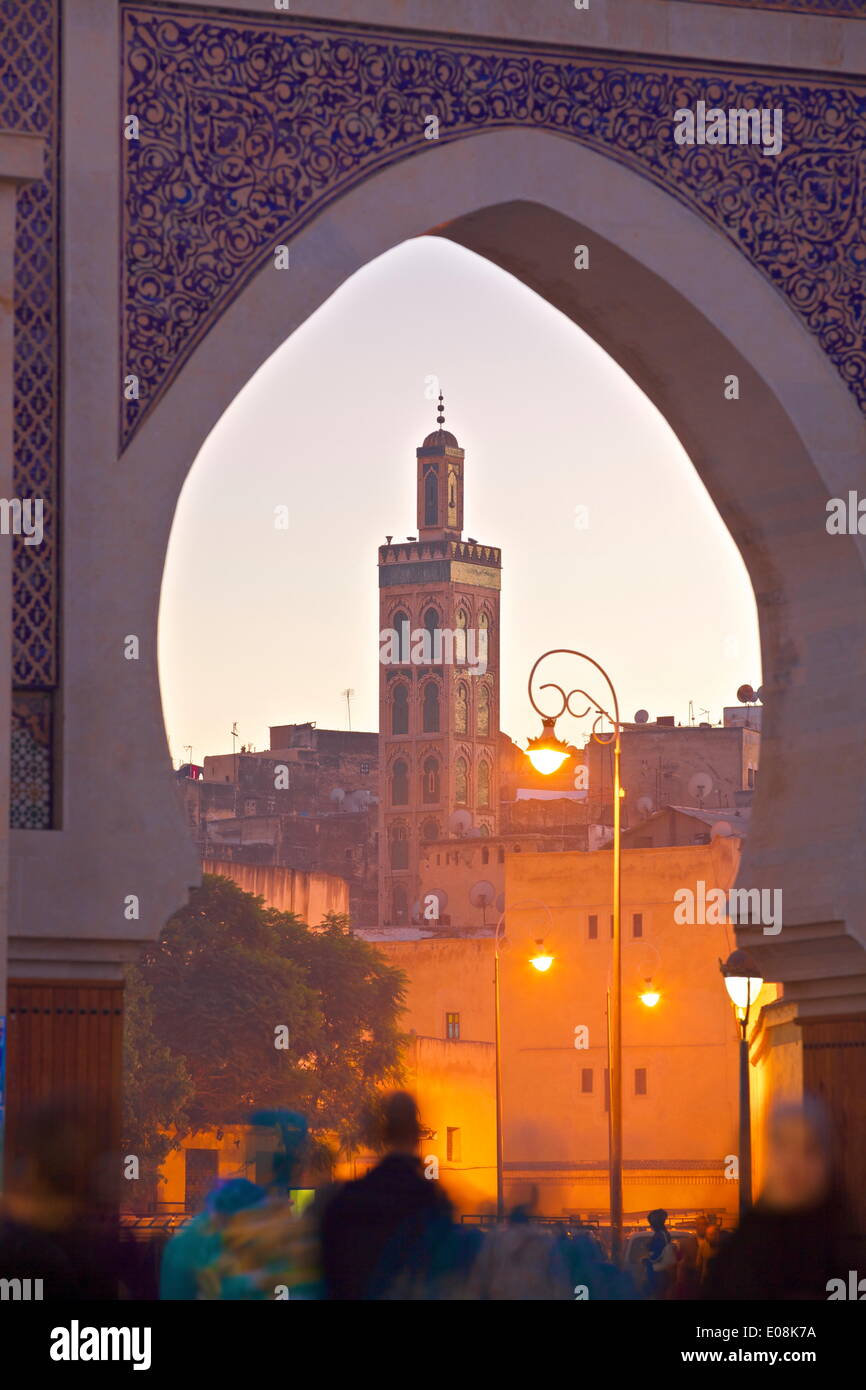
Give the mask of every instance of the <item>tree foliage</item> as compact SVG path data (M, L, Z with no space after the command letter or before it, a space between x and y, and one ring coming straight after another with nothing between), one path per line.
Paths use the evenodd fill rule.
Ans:
M139 968L127 971L124 1014L123 1098L124 1102L122 1152L138 1159L144 1192L143 1203L155 1195L155 1179L158 1168L178 1141L170 1132L172 1126L182 1133L187 1127L186 1106L193 1091L193 1082L182 1056L173 1052L155 1037L153 1023L152 991ZM140 1190L136 1187L129 1187L132 1194Z
M180 1129L244 1122L253 1109L285 1106L306 1112L313 1131L335 1133L343 1145L354 1145L377 1087L399 1079L401 1034L398 1029L406 978L373 947L351 935L346 918L331 915L315 930L291 914L278 912L222 876L206 875L187 903L168 922L158 942L146 950L136 975L150 1026L127 1027L127 1075L136 1077L134 1111L138 1127L164 1125L172 1092L167 1083L173 1065L178 1079L189 1076L189 1093L174 1092L179 1108L174 1119ZM167 1071L160 1086L160 1067Z

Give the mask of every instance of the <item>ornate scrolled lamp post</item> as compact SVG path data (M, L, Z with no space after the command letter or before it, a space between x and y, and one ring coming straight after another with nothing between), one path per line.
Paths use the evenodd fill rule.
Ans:
M545 776L557 771L570 754L570 748L555 736L556 720L567 712L579 720L594 712L592 737L600 746L613 746L613 863L612 908L613 923L611 987L609 1009L609 1039L610 1137L609 1180L612 1259L617 1262L621 1256L623 1208L622 1186L622 974L621 907L621 802L623 794L620 782L621 729L617 693L605 669L587 654L570 649L552 649L538 658L531 670L528 685L530 703L542 720L542 734L528 743L526 752L535 769ZM558 708L544 710L538 702L534 689L534 679L540 664L550 656L572 656L588 662L605 681L609 693L604 704L580 687L567 692L554 682L538 686L538 691L554 690L559 697ZM577 709L571 704L575 696L586 702L585 708ZM605 721L613 727L610 732L602 732L601 726Z

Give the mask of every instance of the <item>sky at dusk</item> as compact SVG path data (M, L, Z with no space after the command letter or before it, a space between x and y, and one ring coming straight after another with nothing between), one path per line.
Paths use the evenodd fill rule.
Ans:
M445 392L446 424L466 452L465 534L502 548L501 724L521 744L538 730L525 690L530 666L546 647L577 647L606 665L617 687L623 719L640 708L688 722L691 699L695 718L718 720L741 683L760 684L757 620L752 590L740 556L686 454L656 408L595 342L533 292L480 257L438 238L424 236L385 254L349 280L269 358L232 404L192 462L174 522L162 591L159 644L164 715L173 760L229 751L234 720L242 743L268 747L268 725L315 720L320 727L347 728L345 690L350 687L352 728L378 729L378 545L415 534L415 450L435 424L435 391ZM554 677L581 685L587 670L550 662ZM288 507L288 528L274 527L277 507ZM577 743L584 729L573 721L561 730Z

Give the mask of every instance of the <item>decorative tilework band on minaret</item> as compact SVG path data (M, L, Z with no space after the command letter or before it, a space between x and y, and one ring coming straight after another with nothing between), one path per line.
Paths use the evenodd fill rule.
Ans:
M500 550L463 537L463 450L445 424L444 399L440 393L436 427L417 450L417 537L379 547L380 629L380 711L379 916L384 925L420 924L435 929L437 919L427 914L420 896L419 864L423 844L438 839L498 833L499 626Z

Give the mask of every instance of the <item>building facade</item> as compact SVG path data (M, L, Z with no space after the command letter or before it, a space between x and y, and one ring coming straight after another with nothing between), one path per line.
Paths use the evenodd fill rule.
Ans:
M779 1073L793 1077L791 1095L818 1077L866 1191L866 911L862 889L866 744L866 536L828 534L827 497L844 497L862 485L866 359L860 349L864 190L849 174L860 143L865 60L860 0L767 0L765 4L622 0L578 13L570 6L508 6L507 24L489 5L468 4L454 33L454 9L422 0L369 0L361 24L351 0L308 0L304 16L205 0L195 4L3 0L0 424L7 496L42 497L47 505L45 546L5 548L5 725L12 756L3 759L2 803L11 802L11 829L0 828L8 885L0 897L14 996L9 992L9 1078L22 1068L28 1029L43 1060L30 1097L93 1071L93 1055L110 1054L88 994L95 980L119 992L125 966L154 938L200 873L195 841L186 833L164 741L156 637L161 575L175 506L192 458L248 379L287 337L359 269L414 236L436 235L460 244L511 273L608 350L662 411L691 457L746 564L757 602L764 659L763 762L740 880L783 887L787 905L784 932L768 939L741 928L739 939L756 953L765 978L783 983L792 1016L775 1029ZM671 114L683 94L739 107L759 83L770 107L792 104L783 159L743 146L680 147L671 139ZM224 62L221 121L270 156L250 166L250 197L228 200L224 217L213 218L224 192L212 126L183 118ZM48 1055L56 1016L42 1003L43 986L76 994L81 1032ZM276 236L303 260L303 293L274 292ZM315 103L310 138L298 142L285 106L306 90L328 97ZM159 314L141 249L162 259ZM427 140L424 113L450 111L441 140ZM571 272L574 245L592 244L591 275ZM121 135L127 113L150 113L139 142ZM735 406L719 388L729 372L743 387ZM124 634L141 635L141 660L124 656ZM100 1091L115 1116L119 1077ZM807 190L822 178L829 192L817 208ZM789 1051L801 1049L800 1069L781 1067ZM124 914L127 896L140 897L140 915ZM400 109L401 122L382 121L382 109ZM128 377L140 385L134 398L119 388Z
M369 926L378 921L378 736L374 733L325 729L306 723L271 727L269 749L205 756L202 769L180 768L178 782L188 826L197 843L202 862L215 860L225 865L223 871L240 883L240 866L269 866L286 873L344 881L348 892L346 910L354 926Z
M742 723L677 725L672 717L662 717L652 722L624 724L622 731L621 778L625 794L623 805L623 828L632 828L667 805L722 811L747 804L757 786L761 739L760 730ZM613 775L612 748L591 741L586 747L588 799L598 819L611 820Z
M454 435L445 429L441 395L438 426L417 450L417 536L396 544L390 536L379 550L380 628L380 761L382 782L379 813L380 921L398 925L422 918L424 907L419 896L419 862L422 843L469 832L495 835L498 825L499 642L500 550L463 537L464 453Z
M709 923L680 924L675 917L677 891L697 885L728 890L736 880L742 841L732 836L708 844L623 851L623 1038L624 1208L627 1220L638 1223L658 1205L679 1216L716 1210L732 1225L737 1211L737 1028L718 966L735 944L734 927ZM540 1213L551 1218L580 1214L606 1220L608 1208L608 1100L606 999L611 969L611 853L520 853L505 856L506 913L500 956L502 1043L504 1174L506 1203L521 1200L534 1188ZM494 1041L493 931L491 925L461 935L441 933L422 940L380 940L375 944L408 975L406 1029L459 1046ZM540 937L555 962L543 975L530 966ZM660 996L653 1008L641 1001L650 989ZM776 987L767 985L761 1003L772 1000Z

